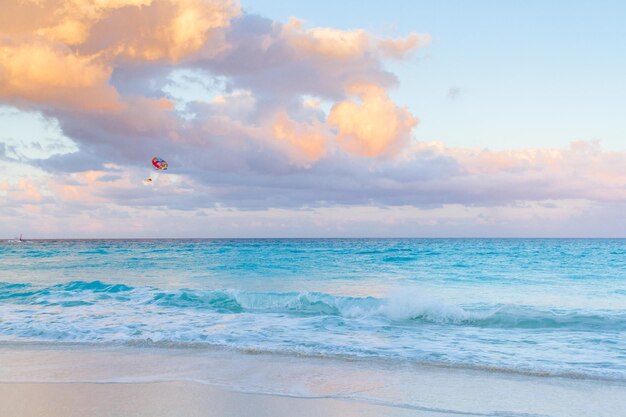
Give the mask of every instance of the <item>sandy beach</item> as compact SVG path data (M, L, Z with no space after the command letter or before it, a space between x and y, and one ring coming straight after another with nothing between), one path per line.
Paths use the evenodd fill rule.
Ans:
M14 417L46 416L50 417L177 416L269 416L503 416L616 417L626 408L626 385L618 381L570 378L405 364L393 365L384 362L344 360L208 349L170 349L73 346L58 347L17 344L0 350L0 415Z
M62 384L38 383L0 384L0 415L9 417L118 417L123 416L146 417L243 417L247 416L268 417L296 416L300 417L327 416L347 417L352 416L388 416L393 417L416 416L442 416L442 414L335 399L307 399L231 392L202 384L187 382L163 382L146 384L108 384L78 383Z

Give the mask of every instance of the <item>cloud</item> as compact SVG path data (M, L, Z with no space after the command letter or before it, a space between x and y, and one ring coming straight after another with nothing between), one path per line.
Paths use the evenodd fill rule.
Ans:
M115 218L131 231L159 221L159 213L230 209L242 212L265 210L323 210L330 214L333 208L374 207L374 211L416 208L435 211L447 207L516 207L521 201L537 207L543 202L572 200L622 204L626 200L625 153L605 151L595 142L577 142L567 149L524 149L508 151L449 148L439 142L417 142L413 136L419 118L390 98L390 90L398 85L397 78L384 67L388 59L403 59L430 42L429 35L413 33L399 39L381 38L361 29L312 28L296 18L283 23L244 12L232 1L169 0L53 0L45 2L26 0L8 4L0 18L0 103L19 109L40 112L44 118L56 121L71 151L53 152L50 145L40 145L47 157L20 157L20 161L43 175L34 180L22 172L1 183L0 191L12 201L0 206L5 219L21 207L39 205L56 217L94 213ZM171 168L154 187L143 187L142 180L150 173L149 159L156 154L168 160ZM0 143L3 159L15 154L15 145ZM124 219L148 209L150 221Z
M272 128L273 137L280 143L284 143L288 148L288 152L293 162L297 164L302 164L306 165L310 162L318 160L326 154L328 146L329 136L320 122L314 121L309 124L296 123L290 119L285 111L278 113Z
M107 83L111 74L111 69L98 63L93 56L78 56L65 46L52 44L43 40L34 40L26 42L16 43L8 41L0 41L0 98L9 103L27 107L84 109L95 111L114 111L121 108L117 92Z
M340 30L332 28L324 27L306 29L302 20L292 17L282 28L282 34L297 52L306 56L315 56L346 60L363 57L364 54L378 54L390 58L400 59L418 48L428 46L431 41L431 35L412 33L405 38L396 39L392 38L381 39L374 36L362 29L348 30Z
M461 88L457 87L453 87L449 88L447 93L446 95L449 100L456 100L463 92L463 90Z
M357 57L361 56L369 46L369 37L366 31L361 29L348 31L329 28L320 28L304 29L304 22L295 18L291 18L282 28L282 34L295 51L305 56L318 55L321 57L327 57L340 59Z
M176 62L202 49L206 55L211 37L217 37L216 33L228 26L232 18L240 13L238 6L229 1L173 0L118 0L110 1L88 0L53 0L45 2L25 0L3 7L3 16L0 21L0 98L9 103L24 107L41 106L45 108L67 108L90 111L121 111L124 107L124 99L110 82L113 70L125 66L121 62L126 60L144 62L160 61Z
M239 7L231 1L223 0L155 0L153 1L131 1L122 7L108 7L95 20L88 36L78 49L82 52L92 53L97 52L109 55L119 61L126 59L141 61L162 61L177 62L203 49L206 54L214 38L219 38L221 29L227 28L232 18L240 13Z
M14 204L24 205L40 203L43 199L42 193L34 182L26 179L22 179L17 182L17 184L9 185L5 182L3 186L0 187L6 193L6 197Z
M378 47L386 57L398 59L402 59L411 52L419 48L429 46L432 40L431 36L427 34L412 33L403 39L393 39L391 38L378 40Z
M406 108L400 108L391 101L383 89L375 85L354 85L349 88L349 92L359 97L360 101L347 100L335 104L329 114L328 121L331 126L335 126L338 130L338 140L349 151L366 156L376 156L385 154L396 153L409 144L411 131L418 121Z
M217 31L228 26L232 18L240 13L239 6L232 1L225 0L48 0L22 0L4 5L0 25L3 33L17 39L26 36L38 36L54 43L63 44L73 48L76 52L89 55L95 53L105 54L109 58L127 58L152 61L161 59L176 61L204 47L210 37Z
M394 87L397 82L396 77L384 69L380 57L380 50L364 31L342 31L325 28L304 29L301 22L293 20L284 25L256 15L244 15L233 20L224 38L228 46L212 58L200 61L199 65L214 74L226 76L234 87L253 91L257 94L285 101L297 95L307 95L335 101L346 97L348 86L359 83L375 84L385 88Z
M626 172L620 168L626 161L626 152L610 152L602 150L598 141L580 141L571 143L568 149L524 149L509 151L499 151L463 149L448 149L443 147L438 150L455 159L462 168L462 175L455 181L468 187L478 201L505 201L524 200L536 201L552 198L582 198L599 201L626 201ZM482 194L482 199L478 198Z
M167 78L179 67L204 71L204 78L220 77L226 80L224 93L212 99L214 105L203 108L212 125L232 137L228 139L238 143L249 140L248 146L256 147L261 140L265 146L284 153L293 164L301 164L332 152L333 142L339 142L349 152L372 156L406 140L413 118L396 109L393 121L406 125L388 132L375 144L362 128L356 129L360 115L367 116L378 110L381 116L389 115L393 105L384 91L396 83L395 77L382 69L381 57L393 49L396 56L418 47L418 36L412 33L405 39L379 39L362 30L345 31L329 28L305 28L302 21L293 19L284 25L258 16L242 15L239 6L229 1L171 0L121 0L106 2L91 0L61 0L42 3L26 0L8 8L7 14L17 17L1 31L5 37L0 54L1 100L21 108L38 109L59 120L65 134L75 141L84 159L94 159L96 153L115 162L130 162L122 153L135 154L138 141L150 139L166 149L175 143L195 141L208 126L198 123L188 124L182 115L172 115L173 102L169 97ZM236 114L233 96L221 101L231 91L245 91L254 106L246 115ZM326 124L324 112L305 104L304 95L310 100L338 101L332 123ZM361 106L344 100L356 94L367 101ZM202 107L202 103L188 103L184 110ZM339 127L340 135L333 135L334 127ZM129 149L119 148L120 139ZM31 14L33 19L23 19L24 14ZM163 135L165 120L169 126ZM306 138L295 138L302 133Z

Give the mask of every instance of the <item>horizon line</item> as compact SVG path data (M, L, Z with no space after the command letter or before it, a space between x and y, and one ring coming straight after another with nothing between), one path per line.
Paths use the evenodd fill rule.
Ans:
M394 237L384 236L380 237L374 236L367 237L349 236L341 237L337 236L327 237L286 237L281 237L62 237L40 238L30 238L22 239L23 242L34 241L69 240L323 240L337 240L348 239L352 240L393 239L404 239L408 240L413 239L512 239L516 239L520 240L525 239L570 239L574 240L589 239L603 239L607 240L614 239L626 239L626 236L618 237L604 237L584 236L570 237L548 236L549 237L535 236L524 237L518 236L446 236L442 237L426 236L421 237L419 236L402 236ZM18 238L5 238L4 241L13 241Z

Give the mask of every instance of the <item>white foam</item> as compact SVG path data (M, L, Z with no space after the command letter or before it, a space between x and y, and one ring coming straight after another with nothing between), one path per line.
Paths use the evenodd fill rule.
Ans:
M380 309L381 313L393 320L406 320L420 318L435 322L450 323L457 323L478 318L484 317L484 314L469 312L456 305L445 303L423 292L413 289L396 289L390 294L385 303Z

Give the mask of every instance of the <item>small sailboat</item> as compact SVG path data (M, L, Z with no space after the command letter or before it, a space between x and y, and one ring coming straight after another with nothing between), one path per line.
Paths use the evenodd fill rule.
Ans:
M24 242L23 235L24 234L20 234L19 238L16 237L16 238L8 240L8 242L13 243L20 243Z

